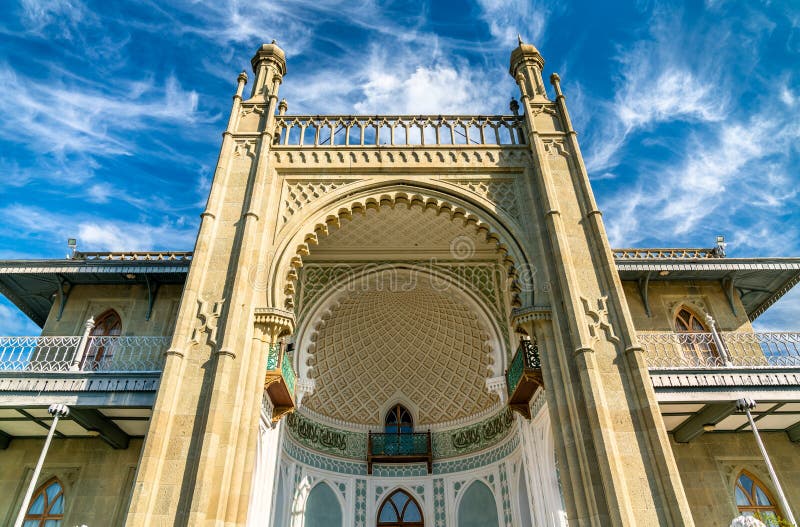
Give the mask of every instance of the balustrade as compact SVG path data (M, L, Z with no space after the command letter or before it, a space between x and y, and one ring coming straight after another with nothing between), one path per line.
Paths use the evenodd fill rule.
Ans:
M428 472L432 472L432 450L431 433L428 431L423 433L377 433L369 432L368 437L368 453L367 457L368 473L372 474L372 463L394 463L427 462Z
M520 344L506 372L506 381L509 398L509 407L529 419L531 418L529 405L532 398L538 388L544 386L538 347L528 339L521 339Z
M357 147L382 146L443 145L525 145L524 125L521 116L419 116L276 116L275 146L322 147L326 146Z
M264 387L273 405L272 416L273 422L277 422L285 415L295 410L295 395L296 375L293 369L290 358L284 346L279 344L269 346Z

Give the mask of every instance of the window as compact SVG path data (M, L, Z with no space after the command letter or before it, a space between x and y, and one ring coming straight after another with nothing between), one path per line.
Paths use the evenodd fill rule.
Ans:
M413 432L413 419L410 413L406 408L399 404L398 404L393 407L387 413L385 420L385 433L409 434Z
M775 504L775 501L764 485L756 478L751 474L746 471L742 471L737 479L734 492L736 504L740 513L750 516L758 514L762 521L769 526L778 525L777 521L780 516L779 510Z
M406 492L402 490L397 490L385 499L378 512L378 521L377 526L382 527L420 527L424 526L421 510L416 500Z
M118 314L113 310L108 310L98 317L90 334L91 339L83 361L82 369L97 370L105 362L109 362L113 355L114 339L108 337L118 337L121 333L121 320Z
M675 329L684 352L684 356L691 365L698 366L709 366L720 365L720 358L709 330L698 315L683 306L677 313L674 321Z
M52 478L39 487L31 499L31 503L24 518L23 527L61 527L63 521L64 507L64 497L62 485L57 478Z

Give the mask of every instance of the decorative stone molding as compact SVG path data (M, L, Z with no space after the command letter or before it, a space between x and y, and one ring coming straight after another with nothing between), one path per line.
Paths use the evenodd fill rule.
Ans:
M457 185L493 203L508 213L514 220L519 221L519 211L517 197L519 192L515 180L511 179L502 180L481 178L483 179L466 179L462 180L448 181Z
M464 167L487 168L523 168L530 165L530 151L525 145L519 146L475 147L466 146L458 149L397 148L385 147L370 149L327 149L320 147L286 147L273 145L272 153L274 165L278 168L310 168L324 166L338 166L350 168L363 168L380 166L384 170L436 165L438 170L447 170L453 172Z
M305 179L303 180L286 180L284 184L280 215L282 224L287 223L293 215L299 211L305 206L320 198L323 194L328 193L347 185L361 181L358 179Z
M511 320L512 326L516 327L522 324L538 320L552 320L552 315L551 308L548 306L528 306L526 307L514 309L511 314Z
M496 393L502 404L504 404L507 400L507 389L505 375L490 378L486 380L486 385L487 391L491 392Z

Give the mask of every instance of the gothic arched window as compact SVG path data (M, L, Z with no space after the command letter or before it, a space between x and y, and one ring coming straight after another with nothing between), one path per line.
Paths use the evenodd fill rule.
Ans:
M700 317L686 307L682 307L675 316L674 321L675 330L684 351L685 358L694 366L709 366L720 365L720 358L708 328Z
M109 337L118 337L121 333L121 318L114 309L110 309L101 314L96 320L95 325L90 334L91 339L83 361L83 369L99 370L103 362L109 362L113 355L114 347L114 339Z
M755 477L747 471L742 471L737 479L734 491L736 504L740 513L750 516L758 514L762 521L768 525L777 525L780 514L773 498L765 486Z
M64 515L64 497L63 488L60 482L57 478L52 478L39 487L33 496L24 518L23 527L61 527Z
M399 404L394 406L387 412L385 420L385 432L387 433L408 434L413 432L413 419L411 414L406 408Z
M385 499L378 512L378 527L423 527L424 523L421 510L418 504L414 498L406 492L402 490L397 490Z

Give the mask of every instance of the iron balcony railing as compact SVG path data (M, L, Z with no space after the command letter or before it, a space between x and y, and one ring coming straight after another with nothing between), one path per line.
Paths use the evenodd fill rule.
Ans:
M768 368L781 367L800 367L800 332L731 332L705 333L643 333L638 334L639 341L643 348L649 368L711 368L734 367Z
M102 372L150 372L161 371L163 367L164 353L167 349L171 340L169 336L25 336L21 337L0 337L0 371L12 371L42 373L79 371Z
M432 452L431 431L420 433L378 433L368 432L368 453L367 457L368 467L368 473L372 474L372 463L390 463L427 462L429 474L432 469Z
M454 145L516 145L525 144L524 124L521 116L492 116L464 115L434 116L430 115L408 116L315 116L285 115L276 117L275 145L282 146L317 147L334 146L349 147L435 145L439 146Z
M538 348L530 340L522 339L518 348L510 364L506 374L506 379L508 394L512 395L515 391L526 370L541 370L541 363Z
M264 386L265 392L270 399L273 406L272 413L272 418L275 423L285 415L294 411L295 407L295 395L296 375L289 355L284 344L269 345L268 352Z

